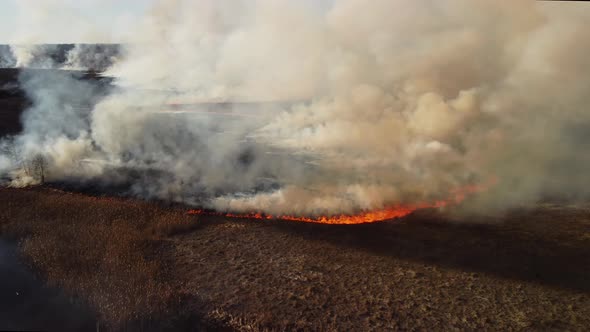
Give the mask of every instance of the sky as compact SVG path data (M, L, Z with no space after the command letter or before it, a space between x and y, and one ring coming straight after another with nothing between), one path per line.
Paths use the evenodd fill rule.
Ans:
M131 27L135 25L156 0L0 0L0 43L32 43L121 42L125 41Z
M132 29L158 0L0 0L0 44L66 43L115 43L127 41ZM335 0L293 0L313 4L320 8L326 9ZM187 0L191 1L204 1L202 0Z
M133 27L137 25L157 0L0 0L0 44L8 43L12 44L57 43L118 43L128 41ZM567 15L575 15L580 11L590 11L590 2L568 2L539 2L539 6L543 7L550 16L555 12L568 11ZM296 1L306 1L316 5L320 8L327 9L334 0L292 0Z

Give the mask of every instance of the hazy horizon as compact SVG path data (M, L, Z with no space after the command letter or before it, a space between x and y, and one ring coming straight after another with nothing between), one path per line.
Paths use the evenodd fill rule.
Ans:
M155 0L130 0L126 1L106 0L37 0L0 0L0 44L61 44L84 43L122 43L127 40L129 30L140 21L147 11L153 4Z
M0 0L0 44L125 44L132 38L133 28L139 24L156 5L157 0L129 0L123 1L109 0ZM300 0L321 9L329 7L333 0Z
M130 0L124 1L106 0L0 0L0 44L124 44L133 39L133 29L146 17L156 4L157 0ZM549 15L554 12L558 14L566 10L568 15L575 15L590 10L590 4L583 1L575 2L557 2L538 1L538 5ZM333 0L303 0L297 2L305 2L316 7L320 10L326 10L333 4ZM67 16L67 20L62 19Z

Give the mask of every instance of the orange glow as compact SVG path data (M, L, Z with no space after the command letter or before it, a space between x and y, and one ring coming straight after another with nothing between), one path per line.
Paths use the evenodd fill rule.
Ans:
M329 216L309 217L282 215L275 216L261 213L231 213L215 212L198 209L189 210L187 214L196 215L212 215L232 218L251 219L260 219L265 220L276 219L292 221L326 224L359 224L376 222L404 217L417 210L431 208L439 208L460 203L467 197L467 195L483 191L497 182L494 178L484 185L473 185L467 186L453 190L450 198L446 200L435 201L428 203L422 203L410 205L397 205L382 209L373 211L364 212L354 215L343 215Z

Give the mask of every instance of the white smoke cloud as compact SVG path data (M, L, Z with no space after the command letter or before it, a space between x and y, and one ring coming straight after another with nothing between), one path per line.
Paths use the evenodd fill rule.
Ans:
M12 45L0 45L0 68L25 68L48 69L87 70L104 71L118 61L121 56L120 46L115 44L14 44Z
M77 70L85 70L89 69L93 70L102 71L106 70L119 60L120 54L119 48L117 45L109 44L75 44L73 48L68 52L66 62L61 68Z
M499 182L470 205L475 209L495 209L550 196L584 196L590 192L583 184L590 180L585 171L590 160L583 152L590 144L587 130L590 125L589 100L590 42L583 36L590 11L544 7L533 1L385 1L337 0L320 4L288 1L161 1L131 34L134 42L126 45L125 57L107 72L117 78L120 89L99 101L92 111L80 114L61 105L73 98L62 89L96 102L92 87L82 92L70 88L81 83L63 79L48 90L42 83L28 89L48 92L35 98L36 106L27 113L23 140L49 154L53 179L65 179L75 167L76 177L131 182L134 195L177 200L224 210L259 211L275 214L335 214L445 198L453 189L495 178ZM194 106L201 112L162 113L163 105L181 101L290 101L252 109L244 103L215 107L210 111L234 116L210 115L203 104ZM78 160L103 160L86 174Z

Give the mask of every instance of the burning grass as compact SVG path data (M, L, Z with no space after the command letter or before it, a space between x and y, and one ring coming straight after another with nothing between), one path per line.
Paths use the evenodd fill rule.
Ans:
M249 213L223 213L199 209L188 210L188 215L208 215L244 219L259 219L266 220L279 219L288 221L339 225L348 225L370 223L400 218L407 216L413 212L418 210L444 207L459 204L469 195L484 191L498 181L494 177L487 182L481 185L470 185L454 189L446 200L440 200L432 202L427 202L415 204L397 205L373 211L366 211L353 215L343 215L308 217L303 216L283 215L275 216L259 212Z

